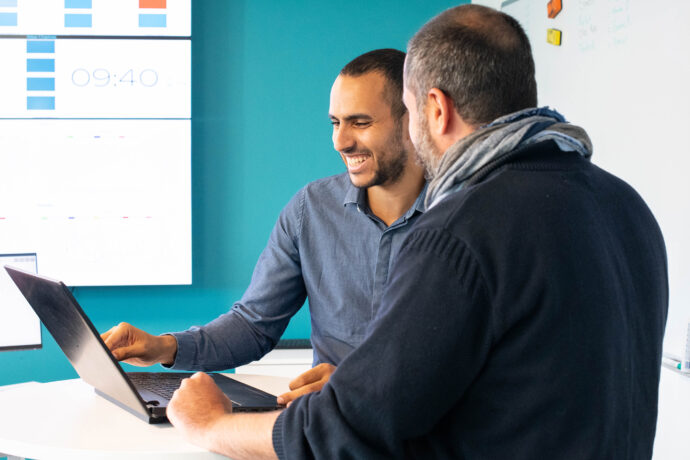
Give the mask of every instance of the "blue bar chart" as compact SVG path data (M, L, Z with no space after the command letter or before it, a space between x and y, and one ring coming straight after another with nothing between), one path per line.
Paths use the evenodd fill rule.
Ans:
M27 39L26 44L27 60L27 78L26 82L27 96L26 107L27 111L54 111L56 106L55 89L55 39Z

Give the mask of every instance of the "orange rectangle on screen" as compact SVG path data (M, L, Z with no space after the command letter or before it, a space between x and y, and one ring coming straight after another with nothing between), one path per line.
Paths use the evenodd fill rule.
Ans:
M162 9L166 8L166 0L139 0L139 8L151 8Z

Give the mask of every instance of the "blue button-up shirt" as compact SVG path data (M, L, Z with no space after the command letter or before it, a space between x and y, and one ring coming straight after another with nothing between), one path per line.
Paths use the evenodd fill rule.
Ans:
M283 209L255 268L251 282L241 300L235 303L230 311L204 326L173 334L179 344L174 368L193 370L219 370L232 368L259 359L273 348L291 319L308 297L312 328L311 339L314 350L314 365L325 362L337 365L364 339L369 324L376 315L391 264L412 224L423 211L425 188L408 211L389 227L369 210L366 189L358 189L351 184L347 172L312 182L299 191Z

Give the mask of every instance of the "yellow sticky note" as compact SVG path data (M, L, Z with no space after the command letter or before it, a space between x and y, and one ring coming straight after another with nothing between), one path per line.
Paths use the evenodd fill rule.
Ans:
M547 32L547 42L551 44L556 46L560 46L561 44L561 31L557 29L548 29Z

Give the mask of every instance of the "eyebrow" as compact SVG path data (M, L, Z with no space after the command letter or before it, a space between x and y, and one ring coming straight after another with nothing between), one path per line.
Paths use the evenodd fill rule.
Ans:
M352 114L347 116L342 120L346 122L347 122L355 120L373 120L373 117L370 115L362 113L355 113L357 114ZM331 114L329 114L329 118L333 120L338 120L338 118Z

